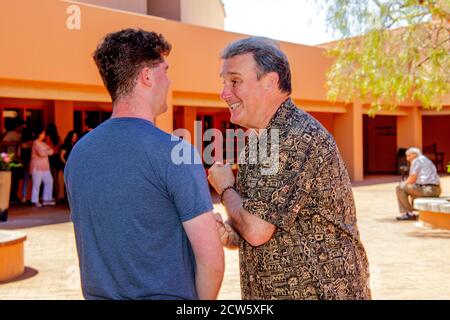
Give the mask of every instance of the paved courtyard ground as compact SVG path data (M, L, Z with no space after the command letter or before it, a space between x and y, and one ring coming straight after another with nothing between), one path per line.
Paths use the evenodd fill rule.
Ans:
M368 182L377 184L360 183L353 189L357 208L359 229L370 260L372 293L374 299L450 299L450 231L426 229L414 222L398 222L394 219L397 214L397 207L394 190L396 183L397 178L380 178L371 178ZM0 283L0 299L82 299L79 281L78 264L72 224L69 219L68 207L58 206L54 208L12 207L9 222L0 224L0 229L26 232L28 238L25 245L25 258L26 270L23 276L8 283ZM237 251L226 250L226 273L219 299L240 299L240 293ZM450 177L443 177L442 182L444 195L450 195ZM224 209L218 202L215 195L215 210L224 213Z

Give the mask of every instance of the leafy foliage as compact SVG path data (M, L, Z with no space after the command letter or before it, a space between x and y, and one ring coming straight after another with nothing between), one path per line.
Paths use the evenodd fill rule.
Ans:
M328 27L340 38L345 40L328 44L328 53L335 61L327 76L328 98L332 100L342 100L348 102L357 100L371 104L370 115L384 109L394 109L403 102L410 100L420 103L424 108L441 109L446 95L448 100L450 91L450 0L323 0L321 9L326 9Z
M0 171L9 171L13 168L17 168L22 166L15 158L15 157L14 153L8 153L2 152L0 155Z

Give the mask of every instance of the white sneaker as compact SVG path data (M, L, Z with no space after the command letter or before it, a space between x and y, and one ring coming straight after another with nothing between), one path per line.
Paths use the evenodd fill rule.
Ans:
M56 205L56 202L51 200L47 201L44 201L43 204L45 206L52 206Z
M33 204L36 205L34 206L39 208L42 207L42 204L38 202Z

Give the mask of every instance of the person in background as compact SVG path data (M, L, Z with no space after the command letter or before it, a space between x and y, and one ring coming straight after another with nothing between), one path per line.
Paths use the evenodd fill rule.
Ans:
M37 207L41 207L44 205L56 205L52 198L53 184L53 178L50 169L49 157L54 153L53 149L45 143L46 133L45 129L37 129L35 133L36 138L32 144L32 148L30 166L30 170L32 177L33 184L32 185L32 197L31 202ZM40 187L42 183L44 184L43 197L43 203L41 204L39 199L40 191Z
M64 165L64 167L75 144L78 140L78 135L76 131L72 130L66 135L66 136L60 150L60 156L61 160Z
M14 159L17 160L19 159L20 148L20 144L24 122L21 118L17 117L15 118L9 118L5 122L5 127L7 131L3 138L4 145L6 146L6 152L14 154ZM23 177L23 167L15 167L11 169L11 182L10 199L10 203L13 204L19 203L18 192L19 182Z
M60 193L61 184L62 178L62 174L63 164L60 157L61 138L60 138L57 127L54 123L49 123L46 128L46 138L45 142L53 149L53 154L49 158L50 168L53 179L53 195L52 193L53 199L57 200Z
M18 117L14 118L9 118L5 119L5 126L6 132L3 136L2 141L5 142L10 143L6 151L8 153L13 153L17 154L18 143L21 141L21 132L22 128L23 120Z
M91 116L87 115L84 121L84 123L86 130L83 132L81 134L79 138L80 139L89 133L97 127L98 125L97 121Z
M27 125L22 131L21 141L20 146L20 153L19 158L23 166L23 173L24 171L23 177L22 194L21 203L26 203L27 201L28 189L28 185L31 177L30 172L30 163L31 159L32 147L34 139L33 131Z
M407 160L410 164L409 176L406 180L400 183L396 188L396 192L399 210L401 215L395 218L400 221L414 220L418 220L418 215L414 213L413 204L414 198L423 197L439 197L441 193L440 180L436 167L432 161L422 154L421 150L415 147L411 147L406 152Z
M66 136L62 145L61 146L60 151L60 155L61 161L63 165L63 173L67 161L73 148L75 144L78 140L78 135L76 131L72 130L66 135ZM65 194L59 197L65 204L67 201L64 182L60 187L64 190L60 190Z

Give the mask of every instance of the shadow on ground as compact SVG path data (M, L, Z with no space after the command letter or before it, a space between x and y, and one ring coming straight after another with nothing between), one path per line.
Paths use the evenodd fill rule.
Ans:
M352 183L352 187L370 186L371 185L390 183L394 183L394 182L398 183L402 180L400 175L380 175L372 174L370 175L365 175L363 181L353 182Z
M40 226L64 223L70 222L70 208L66 205L59 205L52 207L37 208L32 206L27 206L20 205L16 206L9 207L9 213L8 222L0 222L0 230L11 230L31 228Z
M0 285L17 282L21 281L26 280L35 276L39 273L36 269L28 267L25 267L24 273L21 275L15 278L8 281L5 281L1 282L0 280Z
M450 231L443 230L439 230L435 229L437 230L422 230L410 232L406 233L407 236L410 237L426 239L450 239Z
M395 216L387 218L377 218L373 220L375 221L385 223L393 223L397 224L401 223L405 224L406 223L411 223L415 221L397 221Z

